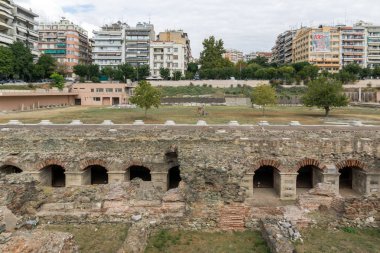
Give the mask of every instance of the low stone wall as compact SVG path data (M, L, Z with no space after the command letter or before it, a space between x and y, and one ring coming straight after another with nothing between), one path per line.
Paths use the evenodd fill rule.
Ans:
M261 220L260 225L261 223L261 232L263 237L267 243L269 248L270 248L271 253L294 253L295 249L291 242L283 232L279 226L278 225L278 221L276 220L272 220L264 219L266 220Z

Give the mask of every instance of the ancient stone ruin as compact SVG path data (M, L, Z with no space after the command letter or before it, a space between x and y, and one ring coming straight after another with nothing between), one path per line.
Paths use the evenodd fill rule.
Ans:
M10 231L45 223L81 223L124 222L133 224L129 236L135 234L147 238L151 230L160 227L199 230L240 230L265 228L268 232L278 228L290 241L299 227L306 226L311 222L302 215L306 210L317 210L322 207L336 210L346 222L379 222L380 162L380 127L326 126L232 126L144 125L78 125L14 125L0 126L0 185L1 231ZM125 252L141 252L141 245L132 246L126 242ZM0 238L0 247L11 247L9 238ZM72 247L70 237L63 236L62 247ZM286 235L284 227L291 223L292 235ZM284 207L284 201L293 201L292 207ZM140 239L142 245L146 239Z

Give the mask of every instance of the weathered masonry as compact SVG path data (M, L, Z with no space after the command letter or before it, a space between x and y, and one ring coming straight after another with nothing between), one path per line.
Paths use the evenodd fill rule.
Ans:
M170 126L152 125L138 126L124 125L102 126L87 125L77 126L10 126L2 125L0 129L0 172L4 174L21 172L31 174L44 185L54 187L75 187L94 184L107 184L119 181L128 181L138 178L151 182L156 189L163 192L177 187L182 180L188 201L192 202L203 198L205 194L214 194L215 198L229 202L249 202L261 197L260 192L271 192L278 198L285 200L294 200L303 189L309 189L322 182L333 184L337 192L345 193L350 192L360 195L380 194L380 127L304 126L271 126L267 127L245 126L234 127L224 126Z

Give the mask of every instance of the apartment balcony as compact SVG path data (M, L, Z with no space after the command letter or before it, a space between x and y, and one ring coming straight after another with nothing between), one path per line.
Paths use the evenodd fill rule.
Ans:
M0 5L0 17L5 17L12 20L14 19L12 12L12 11Z
M8 2L2 1L0 1L0 6L2 6L8 9L11 9L12 11L13 7L12 5L7 3Z
M5 21L0 20L0 28L2 27L3 28L9 29L13 29L13 27L4 22ZM2 30L4 29L0 29L1 30Z
M120 53L121 55L122 50L120 49L106 49L108 50L100 49L93 49L92 52L95 53Z
M6 35L2 33L0 33L0 44L6 44L8 45L13 43L13 38L10 36Z
M93 55L93 59L98 60L121 60L122 56L120 55L109 55L105 56Z
M95 41L106 40L122 41L122 37L115 37L112 36L108 37L95 37L94 39Z

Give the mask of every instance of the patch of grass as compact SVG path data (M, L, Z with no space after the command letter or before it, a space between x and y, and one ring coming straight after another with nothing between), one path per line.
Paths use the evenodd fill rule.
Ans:
M146 251L146 253L156 253L160 252L171 253L183 252L190 253L225 253L229 252L240 253L270 253L265 241L262 238L259 232L245 231L247 232L216 232L212 233L195 231L185 231L161 230L150 238Z
M73 234L74 238L78 245L81 253L110 253L117 252L118 249L120 249L123 243L126 238L129 227L129 225L123 224L84 224L78 225L71 224L67 225L48 225L46 228L53 231L67 232Z
M291 121L299 121L303 124L308 125L323 124L327 121L334 121L345 122L355 120L360 120L364 122L376 125L380 125L380 109L349 107L345 108L333 109L329 118L325 119L323 110L313 108L299 107L267 107L263 116L261 109L255 109L246 107L207 106L205 111L209 114L205 117L198 115L196 107L166 106L161 107L148 110L148 116L144 119L144 110L140 109L119 109L103 107L74 107L44 110L29 112L23 112L0 114L0 123L5 123L12 119L18 119L25 123L37 123L44 119L48 119L55 123L70 123L73 119L78 119L85 123L98 124L107 119L119 124L133 123L133 120L142 119L149 124L163 124L166 120L170 119L180 124L194 124L200 119L206 120L210 124L226 124L232 120L236 120L243 124L256 124L262 120L268 121L272 124L287 124Z
M304 253L376 253L380 252L380 229L364 229L348 228L349 227L334 231L318 228L313 228L302 231L302 233L304 240L304 244L295 244L297 252Z

